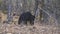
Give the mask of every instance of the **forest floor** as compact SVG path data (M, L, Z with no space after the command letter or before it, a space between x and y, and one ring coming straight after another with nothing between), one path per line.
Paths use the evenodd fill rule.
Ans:
M0 24L0 34L60 34L60 29L54 26L46 25L45 26L43 25L44 26L36 24L32 26L30 25L25 26L27 25L21 25L23 26L19 25L12 24L8 24L4 23L6 24Z
M54 25L42 25L38 23L40 22L37 22L33 25L29 25L25 26L27 25L23 25L13 24L15 23L10 24L4 23L5 24L1 23L0 24L0 34L60 34L60 28ZM3 17L4 19L2 19L3 21L5 18L4 14ZM17 23L17 22L16 21L16 23Z

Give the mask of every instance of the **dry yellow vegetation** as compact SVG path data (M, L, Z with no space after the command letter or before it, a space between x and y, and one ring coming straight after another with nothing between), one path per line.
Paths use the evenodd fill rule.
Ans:
M2 13L3 12L0 12L1 22L5 21L7 19L7 15Z

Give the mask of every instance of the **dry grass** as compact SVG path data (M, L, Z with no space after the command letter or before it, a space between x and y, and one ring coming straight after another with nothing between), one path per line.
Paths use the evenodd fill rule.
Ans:
M0 14L1 20L0 18L1 22L2 22L6 20L7 19L7 15L2 13L1 11Z
M58 31L58 28L54 26L46 25L46 26L42 26L43 25L36 24L32 26L31 25L27 25L27 26L26 25L21 26L21 25L15 25L15 24L0 24L0 34L59 34L60 32ZM59 29L60 30L60 29ZM59 33L58 32L59 32Z
M27 25L23 25L13 24L15 23L10 24L4 23L5 24L1 23L0 24L0 34L60 34L60 29L54 25L41 25L38 21L36 22L35 23L33 26L29 25L25 26ZM6 18L5 15L2 15L3 20L7 19ZM16 21L15 18L13 19ZM16 23L17 23L18 22L16 22Z

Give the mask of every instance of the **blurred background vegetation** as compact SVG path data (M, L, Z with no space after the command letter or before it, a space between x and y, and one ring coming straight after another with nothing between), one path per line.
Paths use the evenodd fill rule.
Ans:
M52 20L55 22L56 20L57 24L60 23L59 19L60 20L59 16L60 18L60 4L59 0L0 0L0 12L3 12L1 13L6 14L9 20L10 19L14 18L13 14L14 15L17 15L15 16L22 14L20 13L27 12L28 11L32 13L32 15L35 15L36 16L36 20L39 21L49 23L47 22L52 22L50 21L50 18L53 17L53 19L51 19ZM12 16L10 17L12 18L8 17L8 16ZM9 15L8 13L9 13L11 14ZM10 5L10 9L9 7ZM11 12L9 12L9 11L10 11Z

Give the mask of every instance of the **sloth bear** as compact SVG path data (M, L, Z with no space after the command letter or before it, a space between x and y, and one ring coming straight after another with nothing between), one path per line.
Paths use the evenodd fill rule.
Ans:
M19 18L18 23L19 24L23 23L23 24L27 25L27 22L28 20L29 22L28 23L30 23L30 25L34 25L35 16L33 15L29 12L25 12L21 14Z

